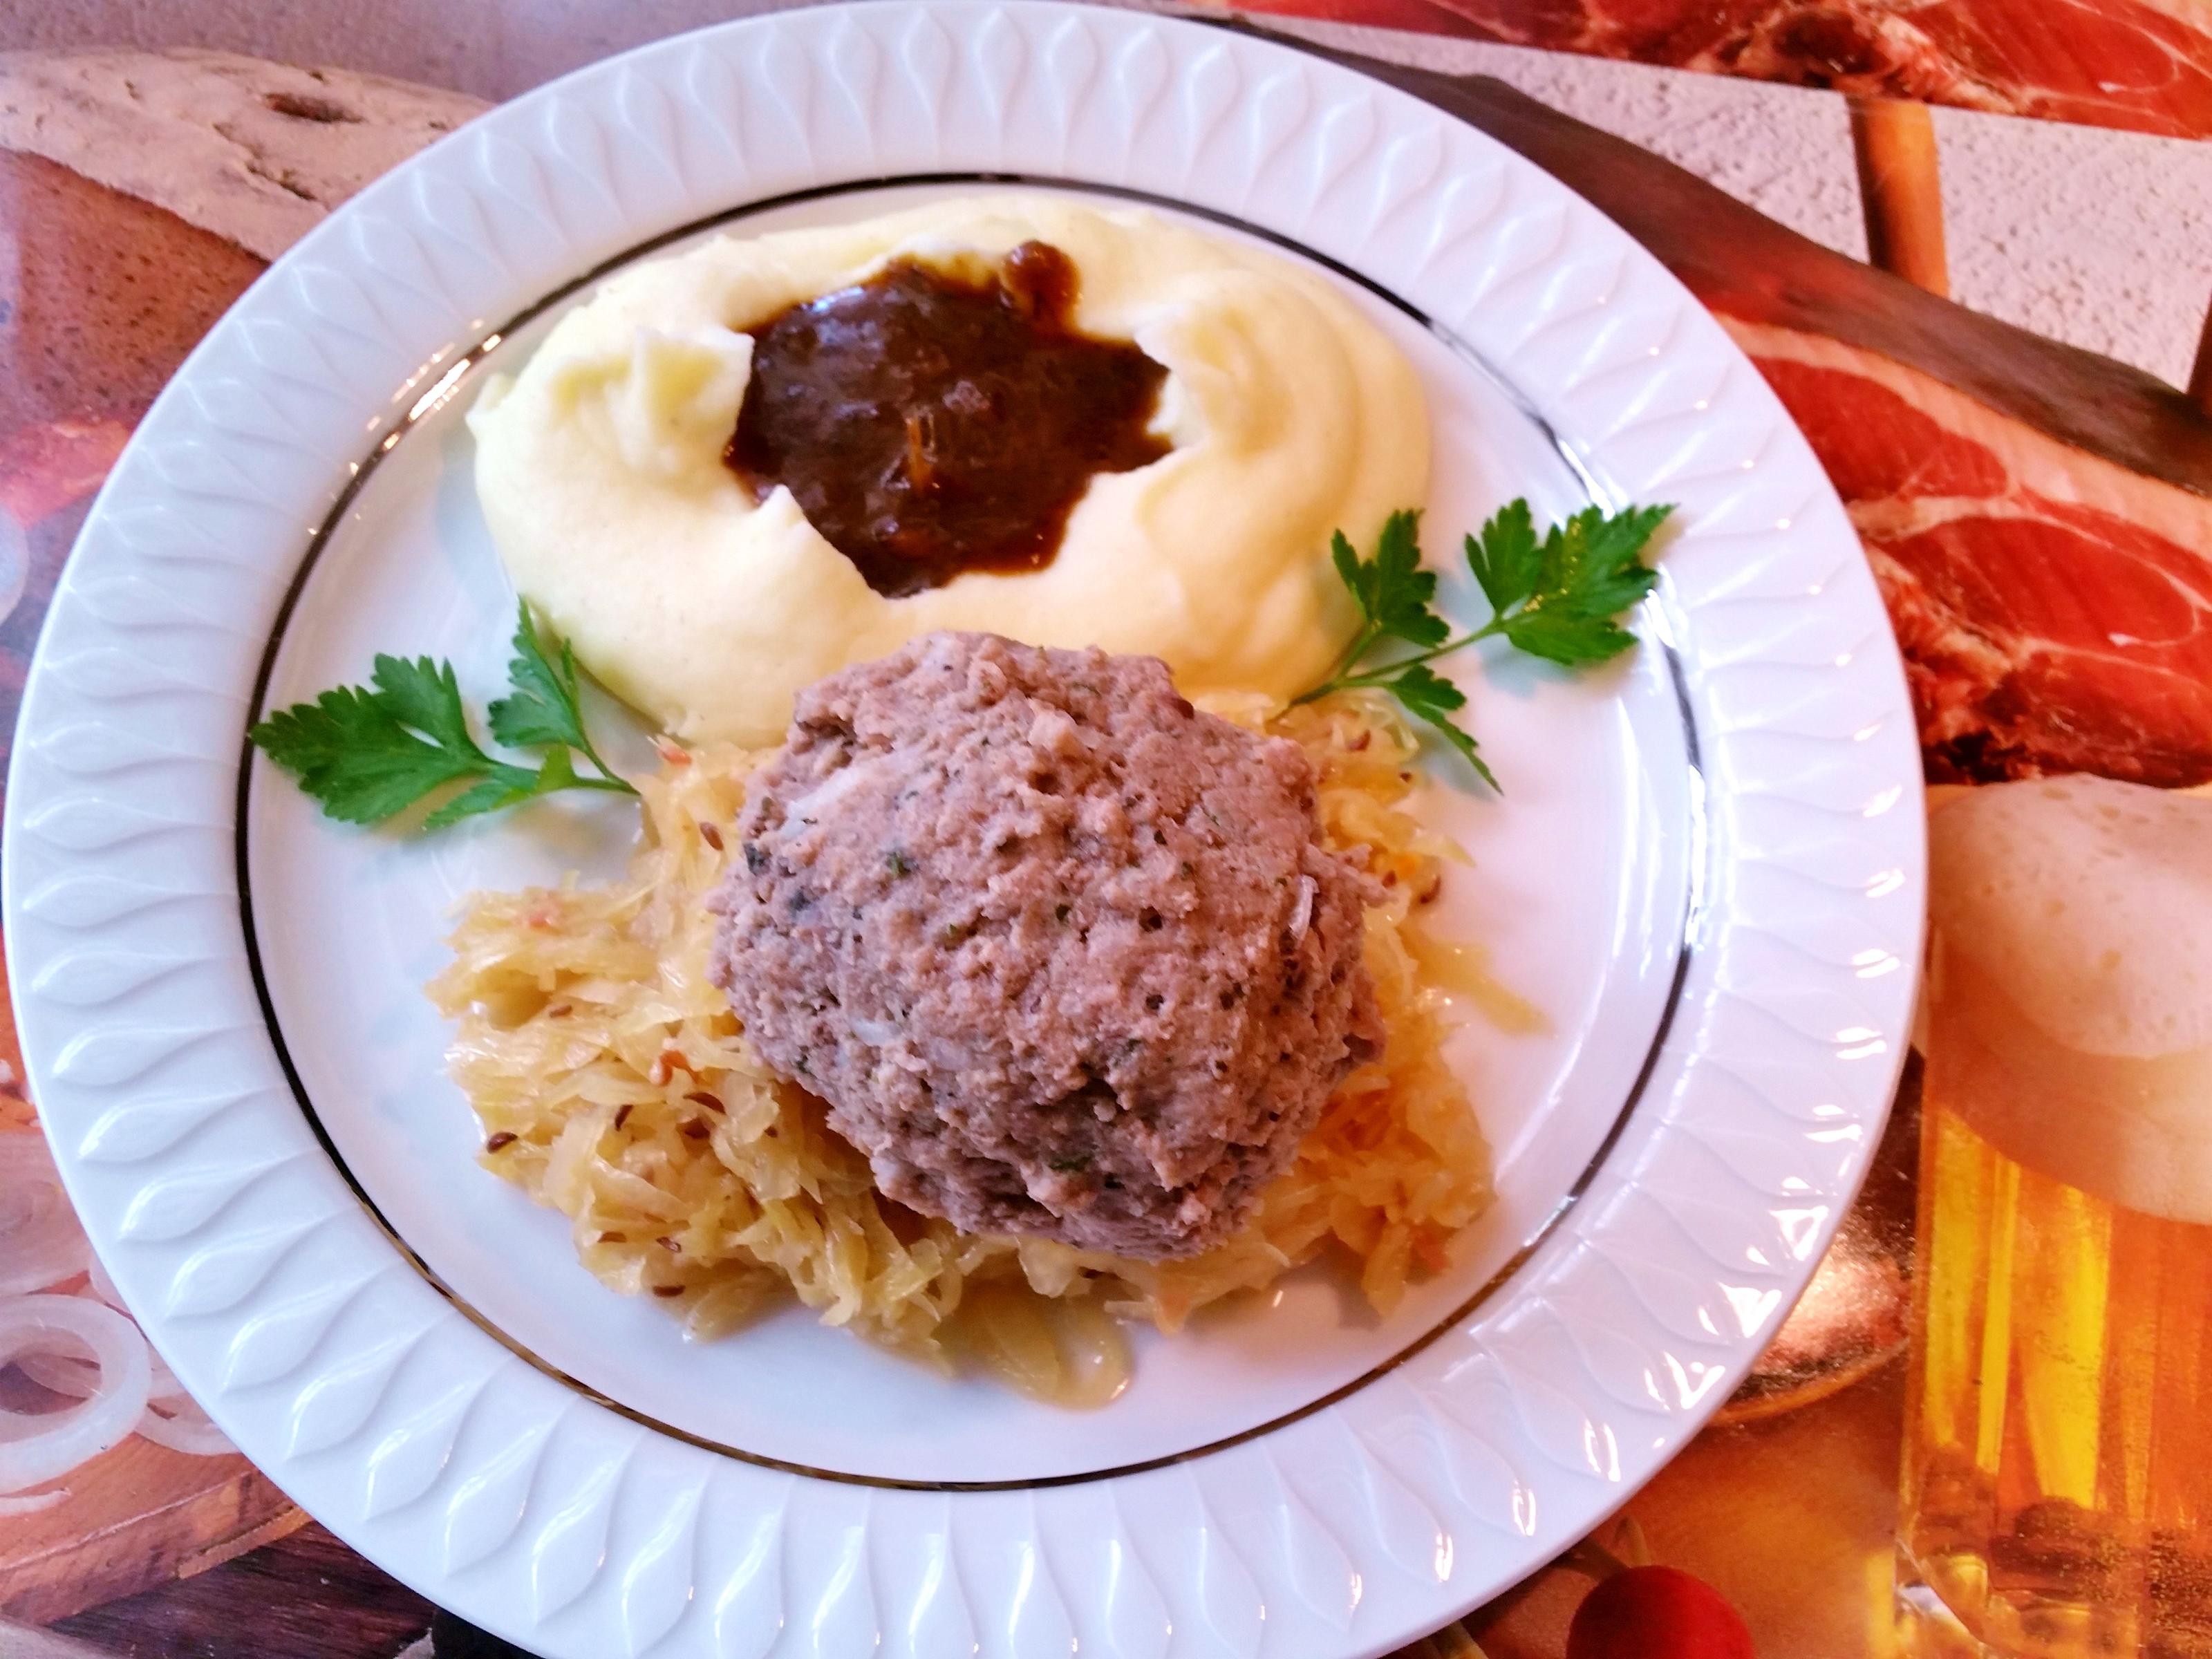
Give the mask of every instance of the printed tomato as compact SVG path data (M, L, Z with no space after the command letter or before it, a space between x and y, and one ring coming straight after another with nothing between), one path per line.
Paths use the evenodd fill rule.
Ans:
M1697 1577L1670 1566L1647 1565L1628 1568L1597 1583L1579 1607L1571 1626L1565 1659L1756 1659L1750 1635L1741 1616L1717 1591Z

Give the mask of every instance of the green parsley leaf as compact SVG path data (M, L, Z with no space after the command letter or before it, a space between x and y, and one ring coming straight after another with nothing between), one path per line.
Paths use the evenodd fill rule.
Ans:
M1539 608L1533 605L1505 621L1502 632L1518 650L1568 667L1604 661L1634 645L1634 635L1608 618L1582 616L1564 606Z
M1479 754L1475 739L1450 717L1467 704L1466 693L1423 664L1407 668L1389 684L1389 690L1403 708L1438 732L1494 791L1500 789L1497 779Z
M1635 637L1618 619L1647 596L1657 579L1641 555L1672 507L1632 508L1615 516L1589 507L1537 538L1528 502L1520 498L1502 508L1463 543L1471 573L1492 608L1490 622L1455 639L1432 606L1437 579L1420 568L1417 514L1404 510L1389 516L1371 559L1362 559L1340 530L1331 540L1332 562L1362 613L1362 628L1327 678L1295 701L1305 702L1341 690L1371 689L1389 691L1411 714L1437 731L1494 789L1498 787L1472 738L1453 718L1466 704L1465 694L1426 666L1431 659L1488 637L1501 636L1517 650L1571 667L1606 660L1632 646ZM1371 667L1358 665L1384 639L1401 640L1419 648Z
M1542 554L1534 531L1530 507L1525 498L1518 498L1497 512L1481 528L1479 538L1471 535L1465 538L1466 556L1477 580L1495 613L1502 613L1527 599L1535 591L1542 574Z
M559 667L546 657L526 604L520 605L508 673L513 695L493 702L487 709L491 734L500 743L516 747L556 745L586 748L577 699L577 688L571 647L563 641Z
M1537 568L1533 583L1516 599L1501 599L1482 578L1486 563L1495 568L1491 534L1505 514L1486 524L1481 544L1470 536L1466 545L1469 562L1493 605L1497 629L1518 649L1569 667L1605 660L1629 648L1635 638L1614 619L1642 601L1657 580L1640 556L1671 507L1629 509L1611 518L1593 506L1550 530L1536 553Z
M512 782L501 776L478 783L456 795L427 816L422 823L425 830L443 829L463 819L515 805L538 793L534 775L525 771L520 782Z
M435 829L560 789L580 788L636 793L599 759L582 727L572 652L563 641L558 669L544 654L526 608L516 637L516 656L509 669L514 694L492 706L493 736L512 746L547 750L535 768L495 758L476 742L452 665L428 659L374 658L371 687L333 687L313 700L275 713L252 728L248 737L334 818L362 824L380 823L452 784L469 783L426 816L422 828ZM580 776L569 756L572 748L584 754L599 775Z
M252 728L249 737L334 817L356 823L381 823L435 789L464 778L486 776L494 764L464 738L464 748L419 736L400 715L416 686L385 669L398 659L379 659L376 690L343 686L323 692L316 700L280 711ZM404 689L396 697L386 690L386 679L400 682ZM520 768L507 768L525 779L531 775Z
M437 663L426 657L410 661L380 653L374 659L373 679L382 705L398 723L422 732L440 746L465 753L479 753L469 734L465 712L450 665Z
M1360 608L1370 641L1384 636L1401 638L1419 646L1434 646L1447 637L1449 626L1431 609L1437 585L1435 574L1421 569L1418 542L1419 513L1403 509L1389 515L1378 538L1375 557L1362 561L1340 530L1333 536L1331 551L1335 568Z

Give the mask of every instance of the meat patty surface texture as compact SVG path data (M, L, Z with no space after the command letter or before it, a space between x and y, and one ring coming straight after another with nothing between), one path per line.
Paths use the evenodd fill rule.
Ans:
M992 635L937 633L802 691L784 750L751 779L729 876L709 902L720 916L713 969L760 1057L826 1101L830 1125L864 1152L886 1195L973 1232L1033 1234L1127 1256L1161 1260L1195 1253L1242 1224L1263 1185L1285 1167L1340 1079L1380 1049L1383 1034L1362 952L1366 878L1317 844L1314 775L1301 750L1194 709L1157 659L1026 647Z

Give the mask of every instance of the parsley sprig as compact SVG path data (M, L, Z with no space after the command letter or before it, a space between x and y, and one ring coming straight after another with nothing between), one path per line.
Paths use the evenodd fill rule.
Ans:
M586 789L636 794L635 788L611 769L592 745L584 727L573 649L562 640L556 658L548 656L526 603L520 608L509 668L510 695L489 705L488 726L494 741L512 749L541 750L535 767L496 758L475 741L451 663L380 654L374 660L371 686L335 686L313 700L276 712L252 727L248 737L334 818L365 825L384 822L448 785L468 784L428 814L422 827L432 830L563 789ZM579 772L577 755L593 770Z
M1402 509L1387 519L1372 556L1363 559L1340 530L1332 539L1332 556L1338 574L1359 606L1362 627L1322 682L1295 701L1304 703L1341 690L1365 688L1386 690L1410 714L1437 731L1493 789L1499 787L1473 738L1453 718L1466 704L1465 693L1426 665L1432 659L1492 637L1502 637L1518 650L1571 668L1607 660L1635 643L1618 618L1645 597L1657 578L1641 556L1672 507L1632 507L1615 515L1589 507L1537 538L1528 502L1518 498L1501 509L1463 544L1470 569L1493 611L1488 622L1455 638L1446 620L1432 609L1437 577L1421 567L1418 512ZM1372 650L1394 641L1415 647L1371 667L1359 667Z

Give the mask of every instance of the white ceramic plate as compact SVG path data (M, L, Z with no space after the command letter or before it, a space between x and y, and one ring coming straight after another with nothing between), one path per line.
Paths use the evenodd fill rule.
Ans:
M86 1225L167 1358L240 1445L319 1518L404 1580L521 1644L554 1656L1072 1652L1341 1655L1387 1650L1499 1589L1615 1508L1717 1407L1789 1307L1856 1187L1893 1085L1918 954L1923 865L1914 726L1886 621L1849 526L1813 459L1755 373L1684 291L1610 223L1529 164L1413 99L1279 46L1148 15L1046 6L901 5L811 10L707 31L610 61L497 111L375 185L283 260L213 332L147 419L97 507L53 606L27 696L7 809L6 932L32 1078ZM714 231L851 218L931 195L1004 188L1028 185L1152 204L1324 267L1416 362L1438 432L1434 550L1516 494L1554 519L1591 500L1682 505L1633 660L1581 681L1492 659L1461 668L1504 800L1440 765L1423 808L1475 853L1444 911L1553 1022L1540 1037L1466 1026L1454 1048L1497 1150L1501 1198L1453 1272L1378 1322L1322 1266L1177 1339L1140 1341L1136 1384L1108 1410L1075 1416L917 1370L792 1312L714 1346L688 1347L657 1307L605 1293L573 1262L564 1224L474 1166L475 1124L441 1067L446 1031L418 994L460 893L616 865L635 816L557 803L425 841L338 830L241 746L252 715L363 674L376 650L451 655L478 698L497 689L512 605L475 504L461 411L486 369L518 362L595 273Z

